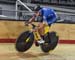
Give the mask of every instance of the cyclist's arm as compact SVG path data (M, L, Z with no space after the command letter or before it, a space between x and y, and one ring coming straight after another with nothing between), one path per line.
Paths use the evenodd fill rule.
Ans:
M38 11L38 13L33 15L33 16L29 21L29 23L33 22L35 19L35 17L39 16L40 13Z
M35 20L35 16L33 16L33 17L29 19L29 23L33 22Z

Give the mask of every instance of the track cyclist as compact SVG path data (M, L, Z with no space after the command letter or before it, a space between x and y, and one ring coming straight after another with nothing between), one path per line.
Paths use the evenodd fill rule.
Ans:
M35 21L36 20L34 19L39 20L38 27L37 27L32 31L38 31L42 39L41 39L37 42L40 44L44 43L44 39L43 41L44 36L44 32L45 24L47 24L50 28L51 24L52 24L56 21L57 15L56 13L52 8L48 7L40 7L40 5L37 5L34 9L34 16L33 14L32 18L29 19L29 23L31 23Z

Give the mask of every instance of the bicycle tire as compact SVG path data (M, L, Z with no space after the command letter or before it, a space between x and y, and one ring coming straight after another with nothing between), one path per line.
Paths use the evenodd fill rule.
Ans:
M34 36L32 32L27 31L25 32L24 32L21 34L20 35L17 39L16 42L16 50L19 52L25 52L26 51L30 48L31 48L32 45L34 40ZM29 39L29 41L27 43L26 40L28 37Z
M45 36L44 38L45 42L45 43L41 45L41 50L46 53L48 53L50 51L54 50L58 43L58 35L57 37L55 32L48 32ZM47 44L49 45L44 45Z

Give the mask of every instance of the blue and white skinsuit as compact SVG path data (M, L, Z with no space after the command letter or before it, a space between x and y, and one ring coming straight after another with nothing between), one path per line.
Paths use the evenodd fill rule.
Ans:
M50 25L56 21L57 16L54 10L50 8L49 8L45 7L47 8L43 8L39 10L39 11L43 18L43 22L47 22L48 25Z

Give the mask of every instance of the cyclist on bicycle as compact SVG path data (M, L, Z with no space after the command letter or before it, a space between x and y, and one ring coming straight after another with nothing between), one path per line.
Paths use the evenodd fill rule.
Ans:
M32 31L34 31L38 30L41 37L43 38L44 36L44 28L46 23L47 25L51 26L51 24L55 22L56 20L57 15L56 14L54 10L48 7L40 7L39 5L35 7L34 10L35 14L33 16L29 21L29 23L33 22L35 19L35 18L39 18L40 19L38 25L39 26ZM44 40L43 39L39 40L38 43L41 43L39 44L44 43ZM38 16L39 16L40 17L38 17Z

